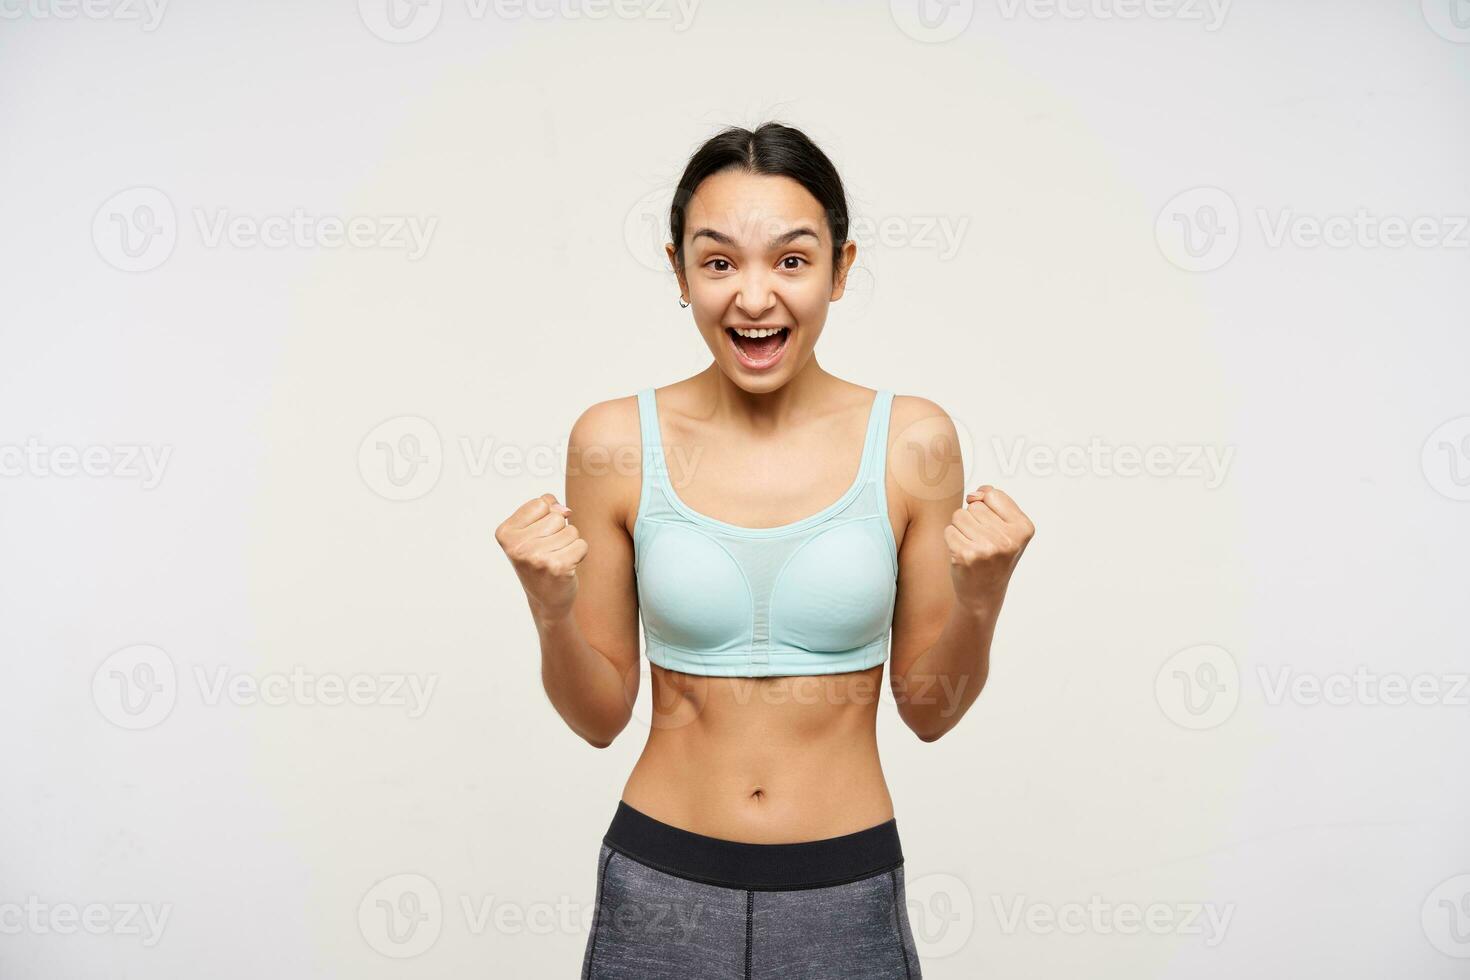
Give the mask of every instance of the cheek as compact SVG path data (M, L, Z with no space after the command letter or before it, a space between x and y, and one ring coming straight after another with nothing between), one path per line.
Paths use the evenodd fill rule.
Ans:
M826 280L813 279L788 288L782 293L786 306L799 321L809 325L823 320L831 300L831 286Z

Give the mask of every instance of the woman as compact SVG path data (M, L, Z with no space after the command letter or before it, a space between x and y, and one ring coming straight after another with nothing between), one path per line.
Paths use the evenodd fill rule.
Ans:
M964 496L953 422L932 401L854 385L824 371L813 354L832 302L840 298L855 255L842 183L828 158L798 130L770 122L753 131L729 128L694 154L675 192L667 255L713 364L686 380L591 406L572 427L565 507L550 493L524 503L495 532L524 586L540 637L544 690L567 724L593 746L606 747L628 723L639 684L638 622L642 616L655 704L649 735L600 848L595 911L584 955L583 978L919 978L920 967L904 902L902 851L876 745L876 712L891 630L890 682L899 714L920 739L933 742L958 722L986 683L990 642L1009 578L1034 529L1010 497L988 485ZM639 466L615 466L629 450Z

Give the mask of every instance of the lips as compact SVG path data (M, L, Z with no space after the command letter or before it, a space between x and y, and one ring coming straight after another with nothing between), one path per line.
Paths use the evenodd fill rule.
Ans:
M761 338L748 338L740 336L731 328L726 328L725 332L731 343L737 359L743 367L752 370L768 370L779 362L784 353L791 334L791 328L782 328L780 333Z

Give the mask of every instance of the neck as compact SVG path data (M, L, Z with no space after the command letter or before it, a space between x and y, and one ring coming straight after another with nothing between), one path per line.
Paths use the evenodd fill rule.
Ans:
M832 400L842 383L819 366L814 354L796 375L770 391L751 392L739 386L713 363L700 375L702 404L707 406L707 419L751 430L753 434L764 434L799 423L816 412L819 406Z

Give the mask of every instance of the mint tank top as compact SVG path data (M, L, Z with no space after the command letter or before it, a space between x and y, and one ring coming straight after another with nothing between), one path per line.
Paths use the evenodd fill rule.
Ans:
M683 503L672 488L663 449L653 388L638 391L643 463L641 493L633 534L637 590L648 661L666 669L708 676L761 676L830 674L867 669L887 660L897 581L897 550L886 502L886 460L892 391L878 390L872 404L857 478L838 500L802 520L770 528L744 528L700 514Z

